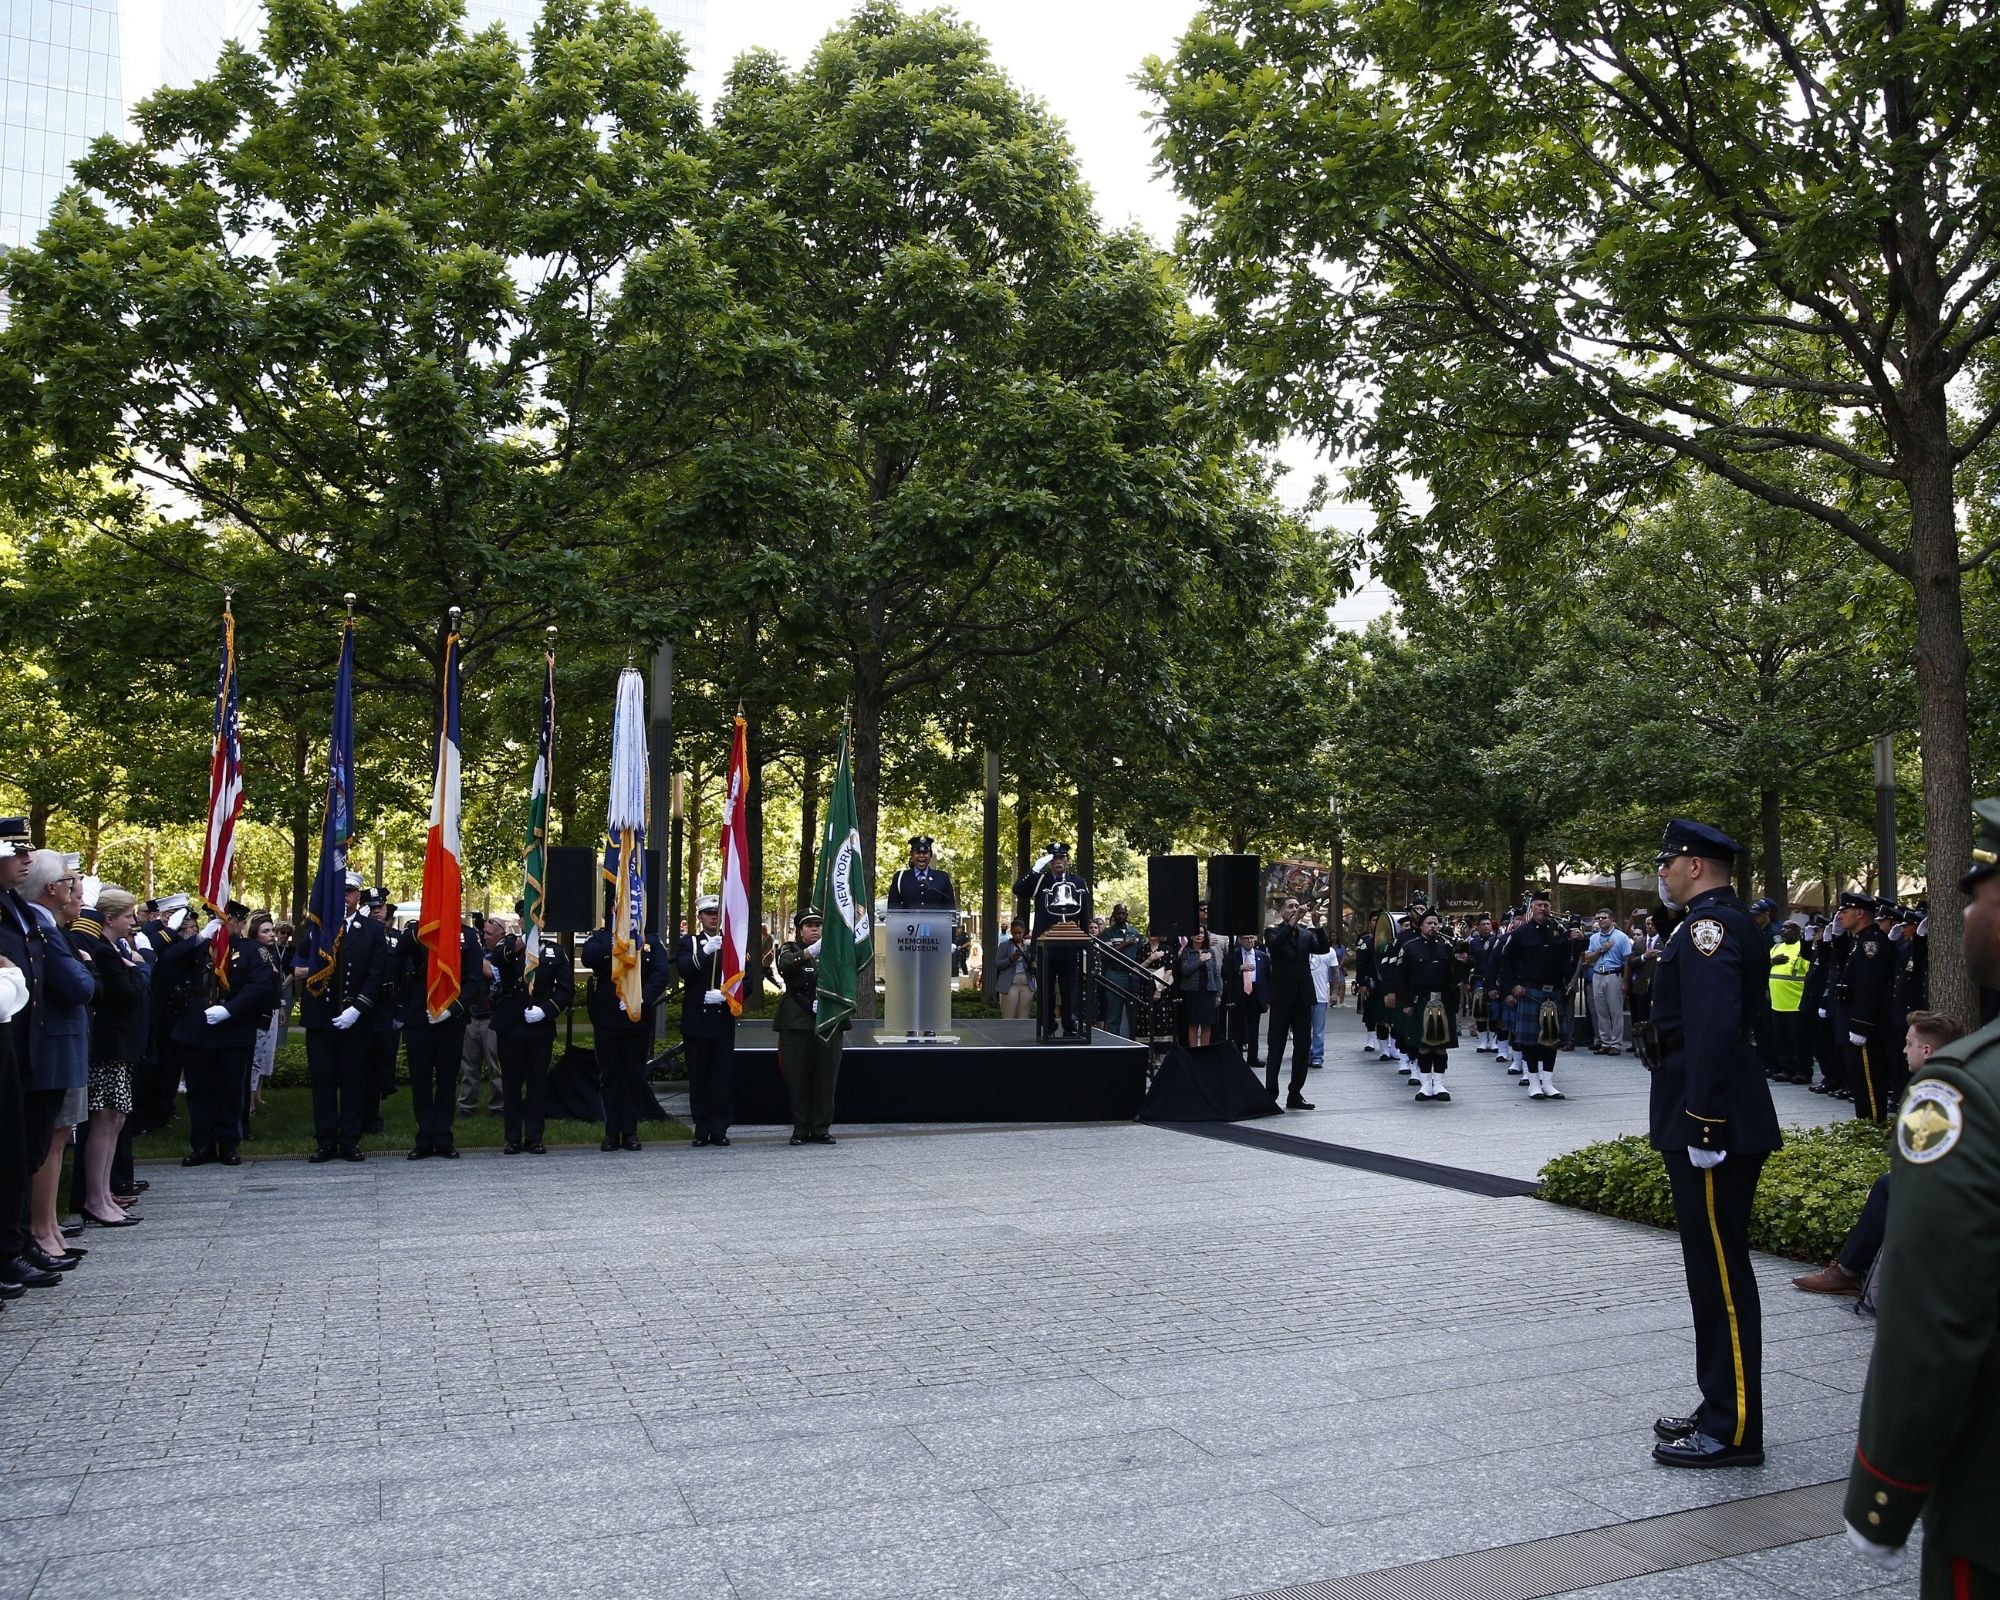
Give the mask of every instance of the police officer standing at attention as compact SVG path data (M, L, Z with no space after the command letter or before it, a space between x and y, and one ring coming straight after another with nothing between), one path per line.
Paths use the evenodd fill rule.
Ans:
M1883 1251L1876 1337L1844 1507L1849 1542L1887 1571L1900 1567L1912 1525L1920 1513L1925 1525L1921 1593L1928 1600L1996 1600L2000 1589L2000 1340L2000 1028L1996 1022L1936 1050L1915 1074L1895 1126L1892 1203ZM1974 863L1959 885L1971 897L1964 919L1964 960L1975 984L2000 988L2000 797L1975 803Z
M216 971L210 940L222 923L211 919L198 938L173 945L161 958L162 969L177 975L183 964L194 971L183 1009L170 1023L171 1038L183 1048L188 1091L190 1152L181 1163L188 1168L214 1162L238 1166L243 1096L259 1025L277 1005L280 997L275 971L244 936L250 909L231 900L224 909L231 935L226 958L226 977Z
M1070 850L1066 842L1052 842L1043 856L1013 885L1014 896L1033 898L1032 937L1039 940L1049 928L1064 920L1089 925L1089 892L1082 879L1070 871ZM1051 985L1060 995L1060 1013L1064 1035L1078 1033L1077 1006L1082 954L1080 946L1074 950L1052 949L1049 965ZM1046 1034L1052 1027L1055 997L1045 993L1039 997L1043 1014L1038 1023L1038 1033Z
M775 961L784 990L775 1018L781 1069L787 1085L793 1117L792 1145L837 1143L830 1131L843 1041L837 1032L831 1041L822 1039L816 1030L817 963L821 948L822 916L808 907L794 915L794 938L780 947Z
M1668 1466L1700 1468L1760 1464L1764 1459L1761 1429L1761 1312L1748 1235L1756 1187L1765 1158L1782 1144L1768 1083L1753 1039L1768 1017L1768 941L1748 915L1729 880L1737 843L1706 824L1676 819L1668 824L1658 859L1662 902L1685 910L1657 964L1651 1026L1650 1138L1665 1162L1693 1314L1700 1404L1692 1415L1656 1419L1654 1459Z
M1890 1109L1888 1098L1896 1041L1886 1031L1895 975L1895 954L1888 939L1875 925L1876 903L1871 897L1846 892L1840 898L1840 917L1850 939L1836 995L1843 1011L1835 1020L1843 1025L1846 1088L1852 1093L1856 1117L1885 1121Z
M698 930L680 936L675 950L675 967L682 983L682 1034L688 1076L694 1147L730 1146L728 1131L734 1116L734 1055L736 1018L720 985L721 937L719 898L702 896L697 905Z
M466 999L487 981L485 950L478 934L466 923L458 928L460 993L439 1017L432 1017L427 993L429 950L419 937L406 932L397 943L400 1021L409 1066L416 1131L414 1145L406 1159L459 1158L453 1131L460 1067L470 1016Z
M360 911L360 878L350 871L346 880L345 921L337 937L332 971L315 975L303 959L297 968L305 979L300 1015L305 1031L316 1145L308 1163L319 1164L338 1157L351 1163L365 1159L358 1148L363 1126L364 1076L374 1070L377 1034L367 1020L383 1007L383 993L389 982L389 956L382 925Z
M639 1151L642 1147L637 1135L639 1098L646 1090L646 1075L655 1033L656 1009L671 980L671 957L654 934L645 934L640 955L641 1017L635 1021L627 1015L613 976L614 935L608 921L587 938L579 956L594 976L587 1007L591 1018L605 1125L601 1152Z
M561 947L543 933L538 936L538 958L532 972L527 971L527 945L522 941L509 939L492 952L499 987L492 1000L491 1026L501 1073L505 1154L547 1154L544 1143L546 1084L558 1019L573 1002L575 982L571 964Z
M909 840L909 865L892 878L886 898L888 910L953 909L957 906L955 888L949 875L933 866L933 842L932 837L920 835Z

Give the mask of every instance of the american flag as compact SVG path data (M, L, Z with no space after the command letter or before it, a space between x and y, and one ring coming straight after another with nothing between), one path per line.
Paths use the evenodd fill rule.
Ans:
M215 711L207 828L199 877L199 895L210 916L222 922L212 941L214 967L219 983L228 987L228 927L224 913L231 896L236 827L244 799L239 730L239 698L234 619L225 597L221 653Z

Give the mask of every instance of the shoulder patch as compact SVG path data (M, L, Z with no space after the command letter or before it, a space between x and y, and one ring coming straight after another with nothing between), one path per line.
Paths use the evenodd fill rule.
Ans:
M1863 951L1870 959L1877 955L1879 947L1878 941L1871 939L1863 942Z
M1689 924L1689 939L1703 956L1712 956L1721 948L1725 938L1724 924L1719 920L1709 917L1697 918Z
M1962 1094L1955 1086L1935 1081L1925 1081L1910 1087L1897 1125L1896 1136L1898 1148L1905 1159L1915 1164L1927 1164L1941 1159L1956 1145L1963 1131Z

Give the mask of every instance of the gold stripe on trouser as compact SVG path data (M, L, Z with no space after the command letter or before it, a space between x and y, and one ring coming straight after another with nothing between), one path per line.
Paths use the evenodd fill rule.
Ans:
M1872 1080L1872 1069L1868 1045L1864 1043L1859 1047L1865 1086L1871 1119L1880 1120L1883 1109L1878 1103Z
M1747 1391L1739 1325L1716 1210L1713 1168L1704 1170L1707 1212L1729 1328L1736 1401L1736 1427L1732 1445L1741 1446L1746 1428Z

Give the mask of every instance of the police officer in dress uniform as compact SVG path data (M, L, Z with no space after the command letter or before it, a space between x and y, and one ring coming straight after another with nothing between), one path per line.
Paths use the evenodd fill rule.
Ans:
M886 907L891 910L956 909L957 903L955 888L949 874L933 866L933 839L920 835L909 840L909 866L893 875L886 899Z
M1499 986L1512 1007L1512 1044L1521 1061L1520 1081L1530 1086L1530 1099L1565 1100L1552 1075L1561 1041L1563 991L1573 965L1569 932L1552 919L1550 894L1538 888L1530 896L1528 919L1506 939L1499 960Z
M191 1150L181 1164L190 1167L216 1162L240 1165L242 1097L259 1026L280 1001L275 970L244 937L250 908L232 901L223 909L230 928L226 983L216 971L210 939L220 924L212 919L197 939L178 941L162 955L161 966L183 998L180 1011L169 1022L170 1036L179 1047L187 1084Z
M540 956L532 973L526 972L526 942L509 939L492 952L498 988L493 1000L491 1025L502 1076L504 1154L547 1154L544 1143L546 1083L559 1016L566 1012L574 998L575 981L571 963L558 945L545 934L538 934Z
M675 968L682 982L682 1035L688 1075L694 1147L728 1146L734 1107L734 1058L736 1018L722 990L720 965L723 942L720 930L720 903L716 896L703 896L697 904L697 930L679 937L675 952Z
M640 967L642 1013L636 1022L628 1016L618 994L613 975L614 935L608 922L587 938L579 956L594 976L588 1004L592 1025L605 1123L601 1152L638 1151L643 1147L637 1137L639 1096L643 1093L655 1030L655 1011L671 980L672 958L656 936L647 933L642 943Z
M1070 852L1067 842L1052 842L1045 853L1013 886L1014 896L1033 898L1032 938L1038 939L1057 922L1070 921L1089 926L1089 892L1082 879L1069 870ZM1074 1035L1078 1032L1077 1007L1081 977L1081 949L1054 949L1049 964L1051 985L1059 994L1063 1034ZM1041 1010L1037 1031L1044 1035L1051 1031L1055 1012L1055 996L1044 992L1038 996Z
M1997 1600L2000 1590L2000 1343L2000 1022L1936 1050L1914 1076L1896 1121L1892 1195L1880 1268L1876 1337L1844 1507L1848 1541L1888 1571L1900 1566L1912 1524L1920 1514L1926 1526L1920 1591L1925 1600ZM1975 984L2000 988L2000 797L1976 802L1973 864L1959 884L1970 897L1964 920L1964 960Z
M1665 1161L1693 1315L1700 1404L1692 1415L1657 1418L1653 1457L1664 1465L1700 1468L1760 1464L1764 1458L1761 1430L1761 1313L1748 1236L1756 1186L1764 1161L1783 1141L1754 1038L1768 1014L1768 939L1753 923L1729 881L1738 844L1709 825L1677 819L1668 824L1658 859L1662 901L1685 912L1661 952L1645 1055L1650 1071L1650 1139Z
M816 1028L817 968L823 922L819 913L807 908L794 915L794 938L780 947L775 962L784 991L775 1017L780 1066L788 1088L793 1118L792 1145L837 1143L830 1130L843 1042L838 1031L830 1042L819 1037ZM850 1025L843 1020L841 1033Z
M435 1156L457 1160L453 1126L460 1066L470 1015L466 1000L485 980L485 952L478 934L467 924L458 928L460 992L440 1018L432 1019L427 995L430 950L415 933L404 932L397 945L399 1019L409 1066L416 1129L414 1146L406 1158L413 1161Z
M1897 1042L1888 1032L1896 960L1888 939L1876 925L1877 904L1872 897L1847 892L1840 897L1841 919L1849 940L1834 994L1839 1007L1835 1020L1841 1032L1837 1040L1844 1053L1844 1082L1853 1099L1856 1117L1885 1121L1890 1109L1888 1094Z
M316 1145L309 1162L316 1165L338 1157L351 1163L363 1160L358 1144L363 1130L364 1081L374 1069L379 1029L370 1024L376 1013L386 1011L385 991L389 986L389 953L382 925L360 910L360 879L355 873L347 874L345 920L339 932L332 971L315 993L307 946L301 943L298 970L308 978L301 1000L301 1020L305 1031Z

